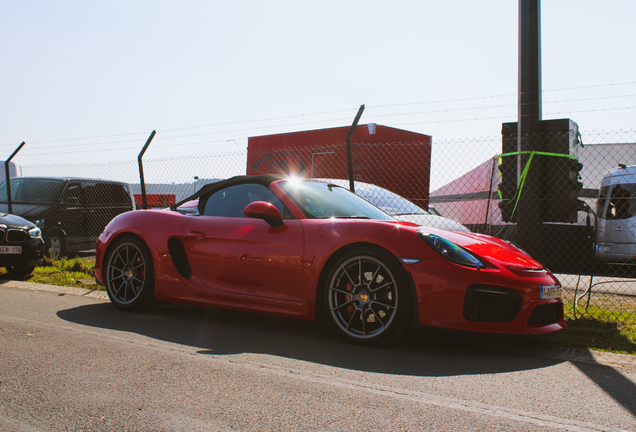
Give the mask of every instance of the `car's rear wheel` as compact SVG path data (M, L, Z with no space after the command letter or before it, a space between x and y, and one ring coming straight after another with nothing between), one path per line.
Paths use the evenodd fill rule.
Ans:
M104 268L105 280L108 296L114 305L123 310L134 310L144 306L151 306L154 302L154 269L150 252L143 241L135 237L119 239L109 250Z
M66 254L66 238L62 233L55 231L50 234L45 236L46 240L46 245L45 250L51 259L56 260L62 257Z
M325 303L327 314L335 328L346 338L358 344L371 345L380 344L404 335L410 326L411 318L411 293L405 273L396 258L384 251L371 248L361 248L345 255L336 262L326 280Z

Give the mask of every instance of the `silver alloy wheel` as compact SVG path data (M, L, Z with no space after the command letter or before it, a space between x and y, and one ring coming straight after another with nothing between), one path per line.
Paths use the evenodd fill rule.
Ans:
M54 260L56 260L60 258L62 254L62 241L59 236L54 236L49 239L49 247L48 251L49 253L49 257Z
M144 255L138 246L131 242L122 242L111 252L108 261L106 275L106 282L107 288L112 300L123 306L129 305L139 298L146 282L147 270Z
M328 286L328 303L329 312L335 323L347 336L359 340L365 340L378 337L387 331L395 319L398 308L398 288L394 276L386 265L376 258L369 256L355 256L342 263L333 274Z

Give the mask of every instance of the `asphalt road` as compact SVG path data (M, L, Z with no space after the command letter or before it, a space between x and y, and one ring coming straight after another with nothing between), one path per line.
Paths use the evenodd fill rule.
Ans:
M0 431L83 431L325 430L526 431L567 430L575 431L636 430L636 366L632 356L594 356L579 352L546 352L527 339L489 337L425 330L416 331L410 340L395 346L369 349L350 345L317 323L171 304L149 313L122 313L103 299L69 294L18 289L0 281Z

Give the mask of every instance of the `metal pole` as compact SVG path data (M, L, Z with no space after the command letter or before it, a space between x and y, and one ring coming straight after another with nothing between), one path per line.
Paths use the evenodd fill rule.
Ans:
M523 146L522 139L525 134L540 132L540 123L542 119L541 96L541 77L540 0L519 0L519 33L518 108L518 146Z
M138 156L138 163L139 167L140 179L142 194L142 208L144 209L148 208L147 203L147 198L145 184L143 168L142 158L148 147L150 143L156 134L156 130L153 130L150 135L140 153Z
M364 110L365 106L363 103L360 107L358 112L351 127L350 128L346 138L347 159L348 165L348 174L350 189L351 192L355 193L354 179L353 172L352 154L351 143L351 138L358 124L360 118Z
M517 148L518 152L533 151L542 151L542 142L540 137L541 127L541 77L540 22L540 0L519 0L519 29L518 100L518 137ZM542 255L542 211L541 207L542 161L540 157L533 157L520 197L517 210L517 224L520 245L536 259L541 261ZM519 177L529 159L530 155L518 155L518 179L517 184L520 188Z
M12 214L12 199L11 195L10 176L10 162L13 158L20 150L25 144L24 140L15 151L11 155L5 162L5 174L7 193L8 213Z
M491 176L490 179L487 204L485 219L485 224L488 228L486 233L489 235L491 234L491 230L492 224L488 224L489 218L489 210L491 205L492 197L492 190L494 178L495 168L497 157L495 156L492 160Z

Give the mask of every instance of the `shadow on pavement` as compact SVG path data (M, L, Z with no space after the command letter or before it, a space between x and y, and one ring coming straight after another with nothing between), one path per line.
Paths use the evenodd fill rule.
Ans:
M597 385L633 415L636 416L636 385L616 369L609 366L589 363L577 362L573 362L575 366Z
M480 374L493 374L545 368L565 361L541 357L534 355L541 348L536 339L476 334L419 328L403 341L389 346L368 348L353 345L342 339L325 325L314 322L185 305L164 306L147 313L129 313L120 311L110 304L100 303L61 311L57 314L63 320L87 326L130 332L155 339L196 348L198 353L221 356L245 353L265 354L358 371L409 376L437 377ZM636 416L636 385L614 367L596 364L591 354L586 361L572 361L577 368L632 414Z
M403 341L389 346L367 348L350 344L326 326L315 322L183 305L173 305L161 307L151 312L141 313L122 312L109 304L93 304L57 312L60 319L87 326L130 332L156 339L197 348L199 354L226 355L245 353L267 354L347 369L378 373L418 376L446 376L499 373L548 367L564 361L532 356L535 345L531 340L507 337L486 336L419 328Z

